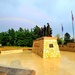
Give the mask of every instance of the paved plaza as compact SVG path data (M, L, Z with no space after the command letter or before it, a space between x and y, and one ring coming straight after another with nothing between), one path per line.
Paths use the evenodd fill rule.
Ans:
M28 69L35 70L36 71L36 75L75 75L75 53L73 52L69 52L63 51L59 52L61 53L61 58L54 58L46 59L42 58L39 56L35 54L31 51L30 50L26 50L23 52L18 53L4 54L0 54L0 66L4 66L16 68Z

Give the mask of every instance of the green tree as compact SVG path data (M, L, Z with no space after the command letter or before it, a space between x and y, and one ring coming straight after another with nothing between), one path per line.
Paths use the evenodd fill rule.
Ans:
M56 36L57 38L57 40L58 44L62 44L62 37L61 39L59 34L56 34L55 38Z
M2 44L2 33L0 33L0 44Z
M1 44L4 46L6 46L7 43L9 38L7 32L3 32L1 33L1 37L0 41L1 39Z
M23 28L20 27L18 31L23 32L24 31Z
M40 29L41 28L36 25L33 29L34 34L34 38L36 39L40 36L38 34L40 30Z
M58 35L57 33L55 37L57 37L58 40L60 37L59 33Z
M17 32L16 30L15 39L15 45L20 46L27 46L31 47L32 46L33 38L32 40L33 36L33 31L29 31L29 29L24 29L24 31L21 27Z
M34 30L34 34L38 34L38 32L40 29L41 28L36 25L33 29Z
M65 33L64 40L66 45L68 42L70 42L70 34L69 33Z
M60 39L57 39L58 44L63 44L61 43L65 41L62 41L62 38L58 38Z
M23 45L24 47L24 43L25 35L23 31L22 32L18 30L17 32L16 30L15 37L15 43L14 41L15 45L20 46L22 46Z
M9 43L7 43L13 46L14 45L15 37L15 31L12 27L12 29L9 29L8 32L8 36L9 40L8 38Z

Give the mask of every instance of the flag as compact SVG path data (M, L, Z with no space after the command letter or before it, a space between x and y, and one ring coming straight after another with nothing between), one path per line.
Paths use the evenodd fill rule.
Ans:
M63 24L62 26L62 33L63 31Z
M72 21L74 21L74 18L72 13Z
M71 10L72 17L72 21L74 21L74 17L72 12Z

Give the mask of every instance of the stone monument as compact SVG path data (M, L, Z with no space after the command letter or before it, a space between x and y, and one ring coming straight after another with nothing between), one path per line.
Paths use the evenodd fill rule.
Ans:
M47 58L56 57L60 57L60 53L59 48L57 41L57 38L53 37L52 37L51 33L52 34L50 31L50 27L49 23L47 23L47 27L44 25L43 31L44 30L44 36L41 37L33 41L33 47L32 51L37 54L43 58ZM46 33L47 31L47 35L46 37ZM43 32L41 33L42 35L43 33Z
M46 37L42 37L37 39L33 41L33 47L32 51L43 58L47 58L56 57L60 57L60 53L58 44L57 43L57 38L53 37L49 37L45 36Z

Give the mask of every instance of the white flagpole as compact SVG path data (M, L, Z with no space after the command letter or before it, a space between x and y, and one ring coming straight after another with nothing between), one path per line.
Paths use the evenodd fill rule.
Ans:
M74 34L74 27L73 20L74 20L72 11L71 10L72 21L72 25L73 37L75 43Z
M62 35L62 46L64 43L64 38L63 29L63 25L61 23Z

